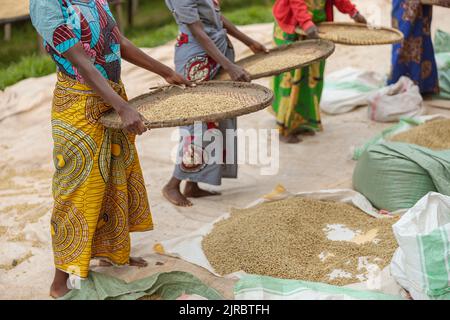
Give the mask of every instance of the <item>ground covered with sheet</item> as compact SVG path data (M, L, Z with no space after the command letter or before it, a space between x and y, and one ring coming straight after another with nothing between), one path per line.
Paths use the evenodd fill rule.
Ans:
M155 230L147 233L134 234L132 238L132 256L141 256L149 262L148 268L133 268L99 267L93 263L92 270L114 276L128 282L148 277L155 273L176 270L190 272L206 285L215 289L225 298L232 299L235 280L217 277L204 269L182 260L153 253L152 247L158 242L186 235L214 221L232 207L244 207L257 198L271 191L278 181L294 192L336 188L351 188L355 162L351 159L352 149L391 125L372 122L368 120L366 107L349 113L323 117L324 132L305 138L301 144L295 145L280 144L280 156L279 169L276 175L261 175L261 169L271 164L245 164L240 166L239 179L225 181L221 188L222 196L194 201L194 206L190 208L174 207L161 197L161 188L171 176L174 166L170 156L177 145L177 129L162 129L152 130L138 139L137 146L145 178L155 224ZM49 299L48 293L54 270L49 226L52 206L51 188L52 168L52 141L50 127L50 110L52 93L56 79L54 74L40 79L28 79L0 92L0 251L0 298L13 299ZM342 69L348 66L384 74L389 71L390 46L362 47L337 46L336 53L327 61L327 73ZM125 63L123 71L123 79L130 98L146 92L152 86L163 84L163 80L143 70ZM273 116L264 110L238 119L239 128L276 129ZM256 38L270 46L273 26L266 24L243 27L245 33ZM382 8L382 23L390 25L390 1L385 0L367 1L358 0L358 4L363 12L376 3ZM146 50L155 58L172 66L174 42L164 46ZM445 18L448 13L445 9L436 9L434 19L442 29L450 31L450 20ZM250 54L249 50L236 42L237 57L243 57ZM428 107L427 112L450 114L449 110ZM269 86L269 79L262 79L256 82ZM440 105L449 108L448 102Z

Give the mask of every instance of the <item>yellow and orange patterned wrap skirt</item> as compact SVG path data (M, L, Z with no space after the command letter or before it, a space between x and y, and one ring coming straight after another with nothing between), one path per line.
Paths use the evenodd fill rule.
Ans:
M59 73L55 90L52 112L52 132L54 143L53 157L56 170L53 180L54 207L51 222L52 243L56 268L83 278L87 278L91 258L95 257L104 258L117 265L123 265L129 263L130 249L130 232L151 230L153 226L145 185L135 145L135 136L121 131L106 128L98 122L102 114L110 108L88 86L75 81ZM126 99L124 86L110 82L113 89Z

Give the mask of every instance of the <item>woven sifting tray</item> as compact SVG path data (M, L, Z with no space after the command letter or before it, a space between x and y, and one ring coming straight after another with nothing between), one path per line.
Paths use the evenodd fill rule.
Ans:
M332 42L324 40L305 40L282 46L272 49L267 54L263 53L258 53L238 61L235 63L246 69L250 74L252 79L257 79L270 76L278 75L285 72L303 67L327 58L334 52L335 47ZM215 79L220 80L229 80L230 78L227 72L223 68Z
M356 23L334 22L325 22L318 24L318 26L320 39L325 39L335 43L351 45L373 45L392 44L401 42L403 39L403 34L396 29L384 27L369 27L365 24ZM305 36L305 32L301 29L297 27L297 33Z
M445 7L450 8L450 1L446 0L421 0L421 3L425 5L433 5Z
M135 98L129 101L130 105L136 108L145 119L144 123L149 128L175 127L192 124L196 121L216 121L235 117L258 111L265 108L270 105L273 99L273 94L271 90L260 85L248 83L225 81L208 81L193 87L182 88L178 86L166 86ZM121 120L118 114L112 110L104 115L100 120L106 127L115 128L122 128Z

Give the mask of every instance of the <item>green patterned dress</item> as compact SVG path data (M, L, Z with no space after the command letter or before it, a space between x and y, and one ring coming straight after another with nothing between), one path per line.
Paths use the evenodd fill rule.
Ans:
M322 127L320 113L320 101L324 83L323 78L325 66L324 60L304 68L284 73L273 78L273 90L275 94L275 98L273 104L273 109L276 115L277 124L282 135L296 134L302 131L321 131ZM314 23L322 22L327 20L326 12L325 8L326 0L305 0ZM294 34L285 33L275 22L274 35L274 41L277 46L283 45L298 41L304 40L304 37Z

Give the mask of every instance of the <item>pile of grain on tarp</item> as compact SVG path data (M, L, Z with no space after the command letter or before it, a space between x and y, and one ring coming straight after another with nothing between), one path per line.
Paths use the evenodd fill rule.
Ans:
M393 141L398 142L403 142L407 143L414 144L434 150L445 150L450 149L450 119L441 119L437 120L426 122L426 123L404 132L398 134L394 136L389 140Z
M362 265L362 259L383 268L388 265L397 246L391 227L396 219L377 219L348 204L293 197L289 199L266 203L247 209L233 210L230 217L215 224L213 230L204 239L202 243L204 252L215 271L223 275L242 270L248 273L291 279L299 279L341 285L358 282L366 278L368 272ZM332 225L344 226L355 233L356 237L348 241L335 241L329 239L326 232ZM337 272L346 275L343 277L332 277ZM376 235L365 239L365 235Z

